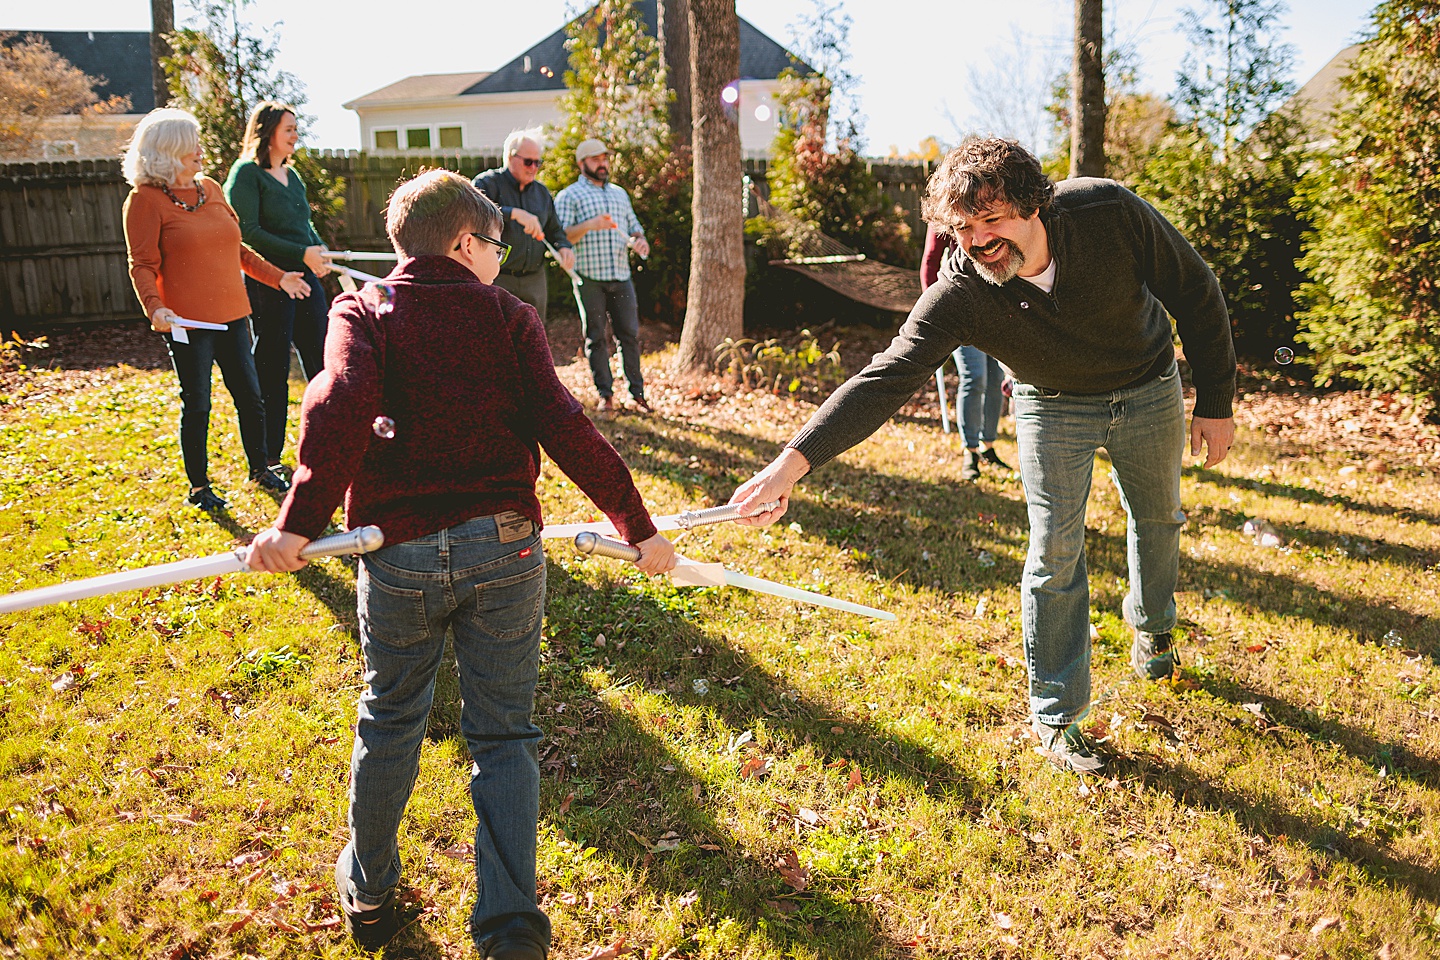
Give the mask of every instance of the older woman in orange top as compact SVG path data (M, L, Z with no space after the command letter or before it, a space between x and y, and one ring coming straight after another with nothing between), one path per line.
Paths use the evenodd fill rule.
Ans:
M219 184L203 174L199 124L191 114L173 108L152 111L139 123L124 158L124 171L133 188L124 204L124 222L132 283L153 329L163 334L181 387L180 441L190 488L188 502L210 512L224 509L228 504L211 490L208 474L207 442L213 365L218 364L237 409L241 437L252 481L265 490L284 492L290 484L267 468L264 411L254 362L248 300L241 272L298 299L311 293L300 272L284 272L242 244L240 225ZM187 320L219 325L222 329L201 329L185 325Z

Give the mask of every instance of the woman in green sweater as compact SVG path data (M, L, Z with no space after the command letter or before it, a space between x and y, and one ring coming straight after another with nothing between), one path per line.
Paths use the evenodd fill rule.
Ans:
M323 243L312 225L305 184L289 164L299 141L295 110L287 104L267 101L258 105L249 118L240 157L231 168L225 184L226 196L239 218L244 242L283 270L301 272L311 289L310 297L294 300L247 278L247 288L256 335L255 363L265 407L267 462L272 469L279 467L285 439L289 398L288 379L292 344L299 356L305 377L311 380L322 368L329 301L317 278L330 271Z

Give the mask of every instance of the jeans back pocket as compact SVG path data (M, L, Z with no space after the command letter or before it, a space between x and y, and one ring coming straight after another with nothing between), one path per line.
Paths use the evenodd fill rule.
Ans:
M536 628L542 611L545 588L545 562L543 554L537 548L534 552L535 561L529 569L508 575L478 582L474 586L476 599L475 616L477 624L484 632L499 640L512 640L522 638Z
M423 590L388 583L375 576L368 558L362 558L357 584L358 611L368 633L376 639L391 645L410 645L430 635Z

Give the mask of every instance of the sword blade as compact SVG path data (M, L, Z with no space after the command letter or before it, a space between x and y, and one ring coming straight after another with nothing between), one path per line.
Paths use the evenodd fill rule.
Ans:
M826 607L886 621L896 621L896 615L887 611L792 587L728 570L724 571L726 584L749 590L810 604Z
M208 557L179 561L120 573L97 576L71 582L0 596L0 613L11 613L61 602L85 599L123 591L143 589L194 579L240 572L249 569L234 551Z
M739 504L729 504L716 507L684 511L678 514L651 518L658 531L682 529L687 531L695 527L725 522L739 518ZM562 538L571 538L581 533L592 533L604 536L619 535L614 526L608 520L595 522L563 524L543 527L541 539ZM778 505L778 501L762 505L761 513L773 509Z

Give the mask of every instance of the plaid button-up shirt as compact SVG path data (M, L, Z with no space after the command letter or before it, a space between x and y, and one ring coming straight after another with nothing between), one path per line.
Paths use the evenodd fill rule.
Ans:
M628 193L622 188L611 183L596 184L582 175L575 183L561 190L555 198L556 211L562 225L567 229L600 214L609 213L619 229L590 230L574 244L577 271L584 277L600 281L623 281L631 278L627 244L632 234L643 234L643 228L636 217Z

